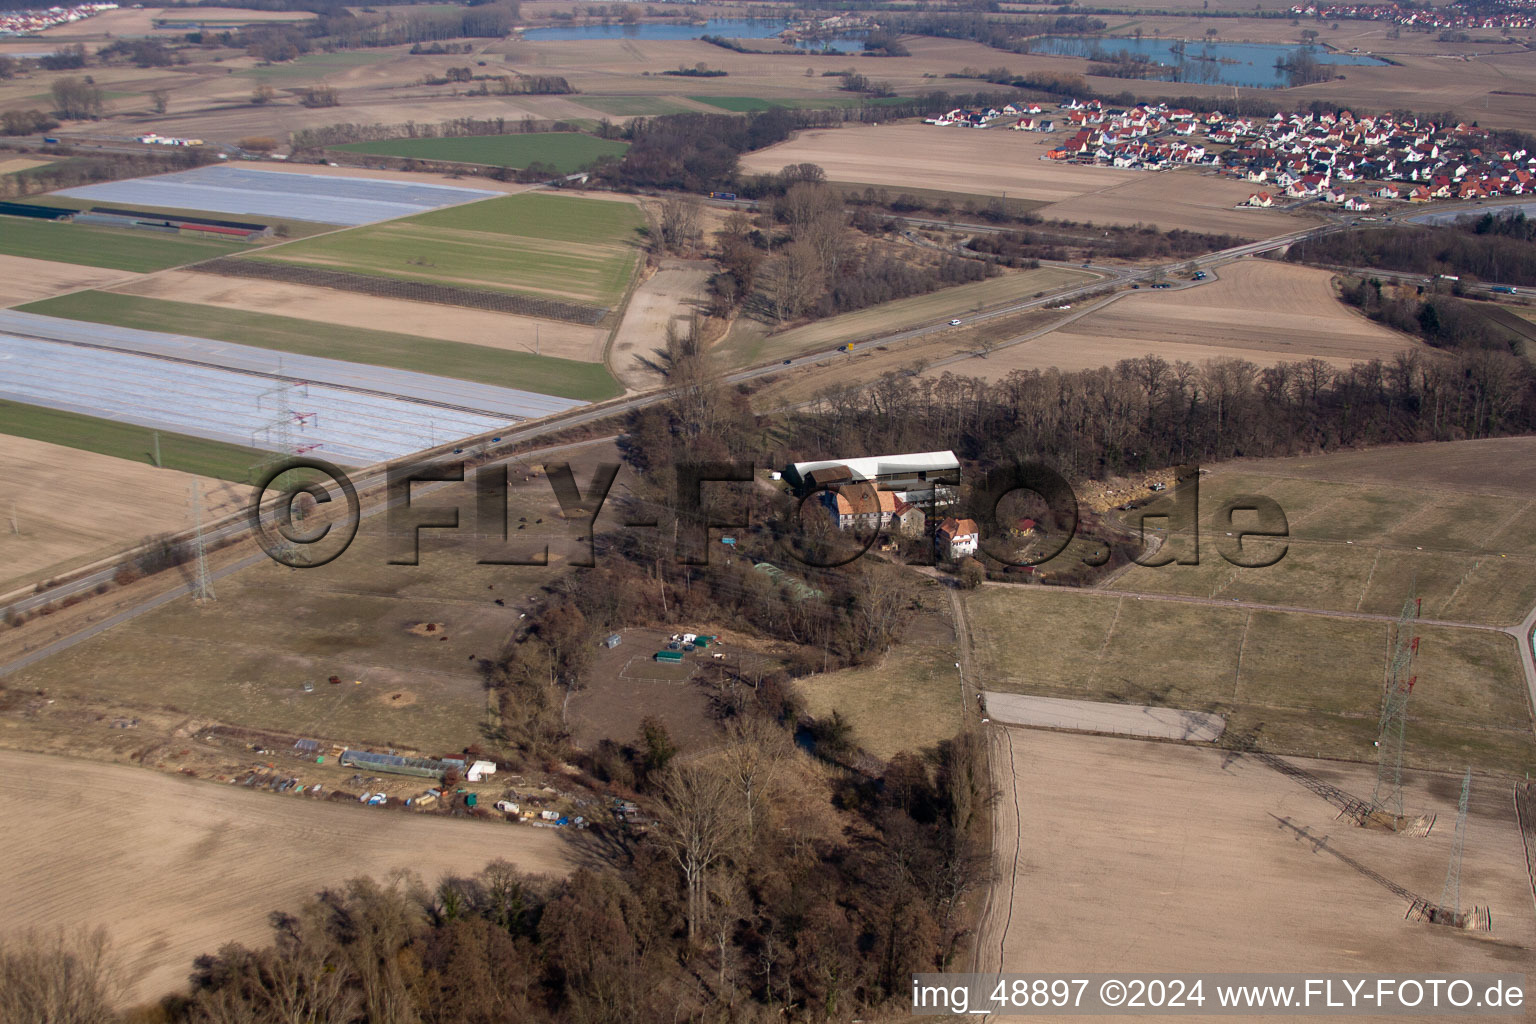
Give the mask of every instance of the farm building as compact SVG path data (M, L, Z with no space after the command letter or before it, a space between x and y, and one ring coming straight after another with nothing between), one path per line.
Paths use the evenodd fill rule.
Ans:
M107 207L92 207L89 211L75 215L77 222L105 226L183 232L207 236L221 236L240 241L252 241L272 235L271 225L230 221L179 215L170 215Z
M893 492L877 490L870 486L841 487L835 490L824 492L823 501L834 514L839 528L845 530L863 527L876 527L883 528L889 525L896 512L898 498Z
M884 490L919 489L922 485L940 481L958 484L960 467L958 459L952 451L930 452L793 463L786 467L784 478L801 493L852 482L869 482Z
M622 639L621 635L617 633L613 633L606 637L604 641L604 646L609 649L615 648L622 643Z
M463 772L466 763L460 759L439 759L410 757L353 750L345 750L338 761L341 765L376 771L421 777L438 778L450 769Z
M36 219L57 220L61 221L68 220L78 212L71 208L8 202L0 202L0 215L15 216Z

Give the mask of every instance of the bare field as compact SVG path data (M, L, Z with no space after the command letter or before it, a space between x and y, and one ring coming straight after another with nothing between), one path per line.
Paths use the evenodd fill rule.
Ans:
M680 334L686 334L688 319L694 307L706 297L708 284L714 265L707 261L666 260L632 292L620 323L613 336L611 368L627 389L638 391L662 385L667 325L679 320Z
M567 841L552 830L434 817L267 794L120 765L85 765L72 758L0 750L0 776L29 783L8 786L0 832L0 873L7 877L6 927L106 927L124 960L131 998L144 1002L183 988L195 957L233 941L256 947L271 941L268 913L293 910L319 890L364 874L383 880L394 872L412 871L430 885L446 874L471 874L499 857L533 873L565 874L576 859Z
M1513 498L1451 489L1415 486L1414 480L1373 482L1364 476L1338 481L1247 471L1254 463L1233 463L1201 481L1199 499L1202 533L1200 564L1131 568L1117 584L1127 590L1396 616L1410 592L1422 598L1422 617L1500 627L1521 621L1536 601L1536 502L1525 495ZM1286 514L1289 537L1284 557L1270 568L1244 569L1229 565L1211 547L1232 526L1215 520L1226 500L1256 494L1276 502ZM1381 450L1409 461L1411 446ZM1175 539L1181 553L1188 551L1188 536ZM1347 459L1337 471L1346 476Z
M200 480L209 516L235 511L248 497L225 482L152 466L147 461L140 463L11 435L0 436L0 478L6 481L7 498L0 507L0 566L0 589L56 573L60 568L110 555L157 533L181 531L190 525L189 487L194 479ZM17 533L9 525L14 509Z
M1003 195L1051 204L1036 211L1045 217L1102 223L1152 223L1160 227L1264 237L1300 227L1307 221L1281 212L1232 209L1253 191L1246 183L1185 170L1156 173L1062 164L1039 159L1064 136L988 129L983 131L905 123L887 126L808 130L783 143L742 156L743 171L772 173L791 163L809 162L822 166L831 180L872 184L896 190L906 186L985 196Z
M1127 582L1127 593L992 584L966 598L966 611L977 667L990 690L1077 700L1096 700L1226 714L1230 727L1276 753L1370 760L1390 647L1391 623L1383 620L1142 597ZM1471 762L1483 771L1517 774L1536 763L1530 702L1513 637L1491 630L1421 625L1417 686L1405 757L1415 767L1448 770ZM1035 643L1037 636L1052 637L1050 644Z
M1165 292L1145 289L1138 293L1123 293L1115 301L1038 338L993 352L987 359L966 365L967 374L997 381L1015 369L1091 369L1154 353L1171 362L1182 360L1199 364L1214 358L1238 358L1265 365L1319 358L1339 368L1370 359L1387 360L1418 343L1353 313L1332 295L1329 272L1260 260L1246 260L1219 268L1216 279L1194 287Z
M137 278L138 275L123 271L5 255L0 255L0 306L12 306L77 290L102 288Z
M742 171L773 174L786 165L808 162L822 166L830 180L875 184L898 190L903 185L979 195L999 195L1005 190L1013 197L1055 203L1126 184L1144 173L1107 168L1067 166L1039 159L1060 137L1002 130L944 129L918 124L905 123L885 126L806 130L784 143L742 155Z
M589 362L601 362L607 332L598 328L466 308L360 295L332 289L250 279L237 279L188 271L172 271L145 278L111 290L136 295L293 317L318 322L462 342L508 351L537 352L543 355Z
M1520 835L1506 781L1474 779L1461 880L1462 904L1491 908L1493 932L1471 933L1405 920L1409 902L1362 872L1370 870L1433 902L1439 899L1449 857L1460 777L1411 773L1404 778L1406 808L1439 815L1428 837L1414 839L1364 830L1336 819L1337 809L1295 781L1252 759L1180 745L1017 729L994 731L991 756L1003 790L996 823L998 865L1003 870L980 940L980 970L1045 972L1294 971L1417 973L1520 971L1536 950L1536 922ZM1297 760L1295 766L1349 793L1368 796L1375 781L1373 768Z
M1499 495L1529 501L1536 492L1536 437L1510 437L1449 442L1405 445L1358 451L1342 451L1322 455L1272 459L1240 460L1220 465L1220 471L1341 483L1370 483L1419 489L1449 490L1461 494Z

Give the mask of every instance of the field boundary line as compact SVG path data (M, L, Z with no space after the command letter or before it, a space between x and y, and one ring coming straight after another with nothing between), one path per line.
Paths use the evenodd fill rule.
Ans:
M1355 610L1360 611L1363 605L1364 599L1369 592L1372 581L1374 577L1374 573L1379 563L1382 551L1382 549L1379 545L1374 548L1375 553L1366 579L1363 584L1362 589L1356 603Z
M1242 667L1247 638L1254 613L1254 609L1248 609L1241 634L1237 651L1236 662L1234 674L1232 698L1234 702L1240 702L1240 691Z

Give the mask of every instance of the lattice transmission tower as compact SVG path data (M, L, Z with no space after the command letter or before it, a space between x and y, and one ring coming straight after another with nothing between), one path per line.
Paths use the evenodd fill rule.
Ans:
M195 478L190 485L190 502L194 525L194 559L193 578L190 591L194 603L201 605L214 601L215 596L210 574L208 570L206 545L203 529L203 512L200 485Z
M1467 822L1472 769L1468 767L1464 776L1458 807L1458 815L1447 874L1438 909L1439 913L1447 923L1459 925L1461 921L1460 888L1460 876Z
M321 445L307 440L306 436L318 427L318 414L309 404L309 382L299 381L290 383L278 383L257 395L256 401L257 409L267 420L252 433L252 447L270 452L266 459L251 468L252 481L259 480L279 464L317 449ZM276 530L274 557L286 560L297 556L299 549L280 530ZM304 507L296 502L289 509L294 520L303 520ZM262 519L279 514L274 510L261 512Z
M1381 709L1378 738L1378 776L1372 798L1372 815L1397 830L1403 820L1402 766L1405 730L1409 701L1416 679L1412 670L1419 643L1417 624L1421 608L1421 598L1409 597L1397 622L1392 654Z

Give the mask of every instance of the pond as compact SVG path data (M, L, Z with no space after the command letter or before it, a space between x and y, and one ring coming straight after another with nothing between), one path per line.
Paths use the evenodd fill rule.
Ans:
M631 24L614 23L537 28L525 30L522 37L531 41L577 41L610 39L689 40L708 35L740 40L773 39L789 25L781 19L718 19L709 19L705 24L691 24L681 19ZM840 52L860 52L863 48L863 38L840 37L796 42L797 48L805 50L831 49Z
M1329 65L1386 65L1385 61L1367 55L1341 53L1314 46L1210 42L1147 38L1058 36L1033 40L1032 51L1101 60L1144 59L1151 63L1146 79L1186 83L1215 84L1267 88L1279 88L1297 84L1289 71L1276 67L1277 62Z

